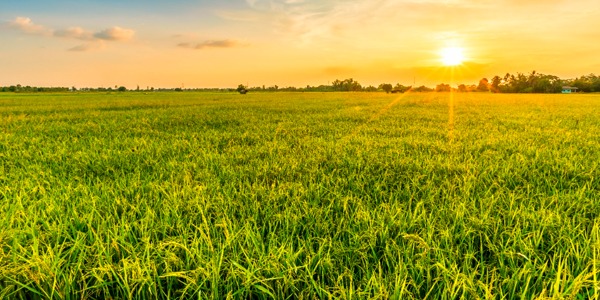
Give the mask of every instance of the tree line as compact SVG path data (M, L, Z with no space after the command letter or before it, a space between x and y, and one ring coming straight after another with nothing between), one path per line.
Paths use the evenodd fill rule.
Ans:
M0 92L21 92L25 93L42 92L68 92L70 88L64 87L38 87L26 86L22 86L20 84L16 85L6 86L0 87Z
M383 83L377 86L378 87L372 85L364 86L352 78L341 80L337 79L326 85L312 86L308 85L305 87L280 87L276 85L268 87L263 86L261 87L247 87L243 85L238 86L238 91L243 89L247 91L270 92L282 91L315 92L379 92L383 91L389 93L403 93L409 90L420 92L425 92L434 91L434 89L424 86L415 87L402 85L403 84L398 83L394 85L387 83Z
M337 79L330 84L317 86L307 86L304 88L291 87L281 88L276 85L271 87L247 87L240 85L248 91L306 91L329 92L343 91L350 92L370 92L383 91L387 93L403 93L408 91L415 92L448 92L452 91L463 92L482 92L505 93L560 93L565 86L574 87L580 92L600 92L600 76L593 74L586 75L572 79L562 79L557 76L543 74L533 71L529 74L518 73L514 74L508 73L501 77L497 75L488 80L487 78L483 78L476 84L460 84L455 87L451 87L449 83L441 83L432 88L423 85L415 87L398 83L394 85L390 83L383 83L377 86L364 86L352 78L341 80Z
M474 91L500 93L560 93L564 87L574 87L580 92L584 92L588 93L595 92L600 92L600 76L593 74L586 75L572 79L562 79L556 76L543 74L533 71L529 74L517 73L516 75L508 73L501 77L497 75L490 80L486 78L482 78L477 86L473 86L458 85L458 91Z
M156 88L152 87L140 88L139 86L135 89L128 89L124 86L104 87L91 88L89 87L80 88L72 87L47 87L23 86L19 84L18 85L4 86L0 86L0 92L29 93L52 92L124 92L128 91L147 92L166 92L199 91L224 92L231 92L237 90L232 88L192 88L188 89L180 88Z
M190 89L178 88L161 88L147 87L143 89L137 88L128 91L160 92L165 91L174 91L178 92L189 91L232 92L236 91L245 93L250 91L257 92L275 92L279 91L298 92L372 92L403 93L408 91L415 92L447 92L451 91L464 92L520 93L560 93L565 86L577 88L577 91L587 93L600 92L600 76L593 74L586 75L572 79L562 79L556 76L543 74L533 71L528 74L519 73L513 74L508 73L503 76L495 76L490 79L484 77L476 84L459 84L455 88L446 83L440 83L434 89L423 85L414 87L400 84L382 83L376 87L371 85L364 86L352 78L341 80L337 79L326 85L299 87L280 87L276 85L268 87L264 85L257 87L248 87L241 84L236 88L194 88ZM0 87L0 92L32 93L39 92L71 92L75 91L88 92L124 92L129 90L123 86L91 88L59 87L41 87L23 86L19 84Z

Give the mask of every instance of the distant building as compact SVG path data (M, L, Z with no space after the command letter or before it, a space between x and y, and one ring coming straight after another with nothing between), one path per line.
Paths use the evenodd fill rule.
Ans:
M576 93L578 89L577 87L565 86L562 87L562 92L563 94Z

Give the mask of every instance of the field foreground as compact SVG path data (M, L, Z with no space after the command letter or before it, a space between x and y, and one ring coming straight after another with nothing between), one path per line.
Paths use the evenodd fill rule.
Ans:
M486 299L544 297L586 299L600 295L600 95L514 95L433 93L396 95L371 93L259 93L246 95L199 93L129 93L115 94L0 94L0 299L161 298L204 299L241 298L312 299L317 298Z

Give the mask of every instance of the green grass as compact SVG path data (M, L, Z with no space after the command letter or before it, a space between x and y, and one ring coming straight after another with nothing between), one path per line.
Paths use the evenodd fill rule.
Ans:
M200 93L44 94L4 94L0 94L0 299L71 299L94 298L135 299L163 298L178 299L303 299L326 298L357 299L466 299L597 298L599 289L600 203L600 95L507 95L434 93L394 95L371 93L257 93L245 95Z

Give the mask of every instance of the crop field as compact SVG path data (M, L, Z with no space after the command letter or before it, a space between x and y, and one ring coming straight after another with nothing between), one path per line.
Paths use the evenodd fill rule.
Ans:
M0 299L329 299L468 299L597 298L600 293L600 95L518 95L478 93L409 93L405 94L363 93L155 93L128 92L122 93L0 94Z

